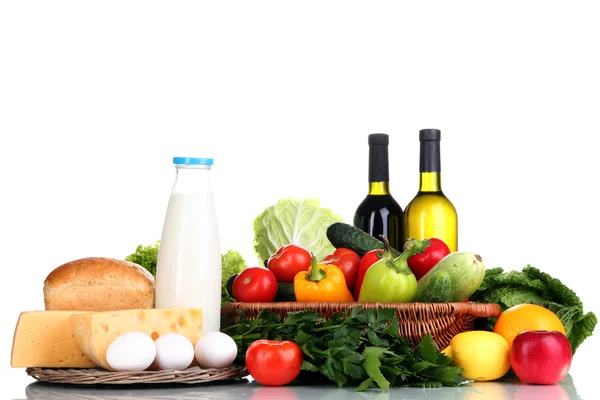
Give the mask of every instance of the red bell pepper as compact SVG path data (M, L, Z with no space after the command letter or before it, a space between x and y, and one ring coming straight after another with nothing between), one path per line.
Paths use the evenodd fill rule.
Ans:
M364 277L367 271L371 265L380 260L384 249L376 249L368 252L364 254L360 261L353 294L356 301L358 300Z
M331 265L332 264L338 267L343 273L346 281L346 285L352 294L353 289L354 289L359 269L359 265L361 261L361 257L353 250L346 248L338 248L331 254L325 256L321 262L321 264Z
M418 280L422 278L430 270L443 258L451 252L446 243L439 239L435 238L428 238L430 244L425 248L424 252L416 254L408 258L407 261L409 267L417 279Z

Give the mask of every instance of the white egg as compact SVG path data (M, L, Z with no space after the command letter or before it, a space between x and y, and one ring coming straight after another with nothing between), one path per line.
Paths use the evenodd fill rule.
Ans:
M164 370L183 370L190 366L194 358L195 354L194 346L188 338L178 333L167 333L162 335L155 341L156 349L156 357L155 361L158 368Z
M108 365L116 371L142 371L148 368L154 361L156 354L156 347L154 342L150 336L140 332L129 332L121 335L112 341L107 350L106 357Z
M200 337L195 346L195 356L199 365L206 368L224 368L232 364L237 355L237 346L234 340L227 334L220 332L209 332Z

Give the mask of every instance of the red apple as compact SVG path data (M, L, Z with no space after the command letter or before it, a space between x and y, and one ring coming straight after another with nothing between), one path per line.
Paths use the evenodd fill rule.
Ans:
M572 357L572 353L570 344L567 338L563 333L556 331L524 331L517 335L514 340L510 352L510 363L513 370L520 380L529 384L542 384L551 385L560 382L567 374L570 368Z

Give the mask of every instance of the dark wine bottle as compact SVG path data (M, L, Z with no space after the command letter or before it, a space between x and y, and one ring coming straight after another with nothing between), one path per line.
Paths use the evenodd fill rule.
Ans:
M357 208L354 216L353 225L382 241L381 235L384 235L392 248L402 251L404 243L404 235L403 210L391 194L390 190L388 146L389 142L389 135L377 133L368 135L369 153L369 171L368 175L369 187L367 195Z

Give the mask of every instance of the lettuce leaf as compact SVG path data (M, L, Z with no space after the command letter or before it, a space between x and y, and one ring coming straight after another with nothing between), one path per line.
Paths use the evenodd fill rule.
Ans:
M331 209L320 207L320 202L317 198L301 199L284 198L279 200L277 204L268 207L259 215L255 219L253 225L255 236L253 244L255 252L261 262L265 261L283 245L295 243L302 246L314 255L318 261L335 250L326 236L327 227L334 222L342 222L342 217L333 213Z
M501 268L488 269L482 283L476 292L469 297L470 301L482 303L495 303L501 306L502 311L515 305L528 303L541 305L556 313L563 323L574 354L576 350L587 337L591 336L597 323L597 317L593 312L584 313L583 305L580 299L573 290L564 285L561 281L528 264L522 271L505 271ZM493 330L494 319L489 319L479 328Z

